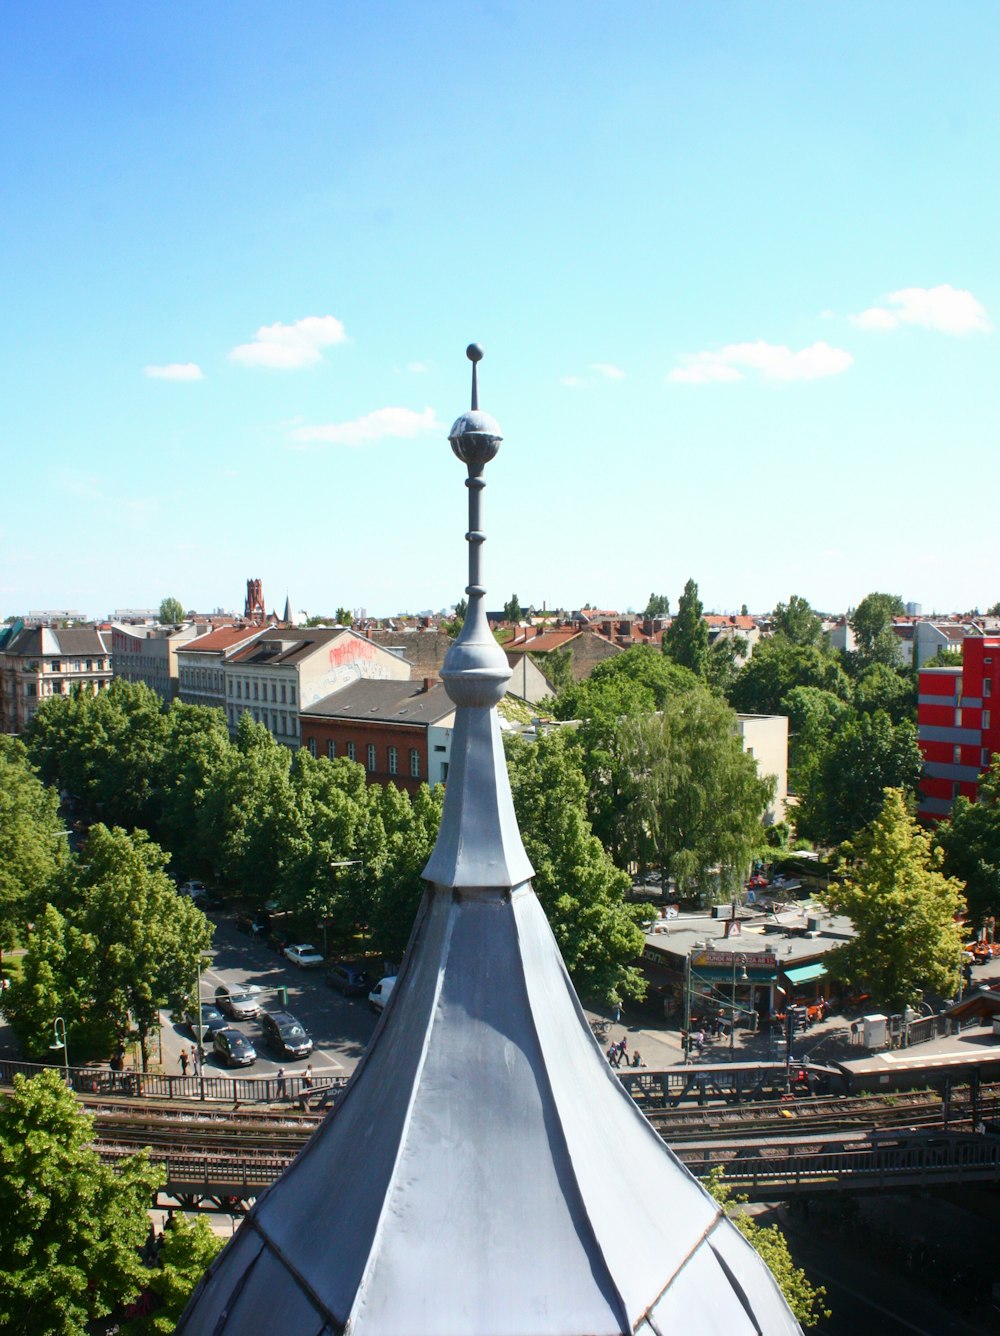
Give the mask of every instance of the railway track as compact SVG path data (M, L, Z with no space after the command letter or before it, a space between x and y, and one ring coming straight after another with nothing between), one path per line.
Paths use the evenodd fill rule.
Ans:
M198 1157L205 1159L290 1162L322 1120L320 1113L243 1111L205 1105L151 1104L145 1101L91 1100L87 1104L94 1117L99 1147L113 1157L144 1147L168 1159ZM855 1134L898 1128L921 1130L942 1126L941 1098L923 1092L914 1094L848 1099L835 1097L805 1098L791 1102L705 1108L697 1110L643 1110L650 1123L668 1144L680 1151L687 1143L750 1142L804 1135L816 1137ZM956 1129L969 1121L972 1110L966 1097L952 1099L950 1122ZM1000 1109L996 1094L979 1102L982 1116L996 1116Z

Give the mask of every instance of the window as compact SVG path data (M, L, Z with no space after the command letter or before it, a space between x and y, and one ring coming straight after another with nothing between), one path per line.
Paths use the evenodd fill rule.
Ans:
M236 684L236 695L238 699L242 699L241 681L237 679Z
M449 763L443 763L442 768L442 782L446 782L448 777Z
M271 701L275 702L277 698L276 693L276 685L273 681L271 684Z
M991 727L991 713L990 709L985 709L982 711L981 724L982 729L986 730Z
M958 744L954 744L953 749L953 764L957 765L961 764L961 746Z
M368 744L367 749L367 768L370 773L376 771L376 748L375 744Z
M393 775L397 774L398 762L398 753L396 747L390 746L388 749L388 770L389 774Z
M52 661L49 666L50 672L58 672L62 670L60 661Z
M253 697L255 700L259 699L259 685L256 680L253 685Z
M420 754L419 749L410 749L410 773L411 777L420 777L421 772L420 765Z
M356 749L354 741L349 741L346 745L346 752L348 759L353 761L356 760Z
M280 690L280 699L282 703L286 703L286 684L282 682Z
M291 704L296 704L296 690L294 685L291 685L289 689L290 693L289 700Z
M309 750L310 754L314 759L317 755L317 747L316 740L314 737L309 739Z
M336 752L336 747L335 740L329 739L327 742L327 758L331 760L335 758Z
M87 672L92 671L92 660L87 659L86 661L86 668Z
M989 678L984 678L982 686L982 693L983 697L990 697L992 693L992 680Z
M955 714L955 727L962 727L962 711L961 707L956 707Z
M445 745L435 744L434 749L435 753L445 753L447 749Z
M981 750L981 767L988 770L991 760L991 755L989 747L983 747Z

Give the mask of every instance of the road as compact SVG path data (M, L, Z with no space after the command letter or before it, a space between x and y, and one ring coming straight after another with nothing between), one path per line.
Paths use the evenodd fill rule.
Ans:
M325 984L324 969L301 970L263 944L237 931L232 918L215 918L216 930L211 951L212 961L202 970L202 1000L211 1002L219 985L254 984L263 990L265 1009L275 1010L281 1006L276 990L284 985L288 991L288 1007L315 1041L314 1053L304 1059L279 1059L266 1049L257 1021L230 1022L253 1042L259 1058L253 1067L228 1069L209 1049L205 1065L206 1074L238 1077L273 1076L281 1066L289 1075L303 1071L310 1062L317 1077L352 1074L374 1030L377 1018L368 1007L367 998L346 998ZM190 1031L163 1011L161 1035L163 1069L168 1074L180 1074L180 1052L190 1049L193 1041Z

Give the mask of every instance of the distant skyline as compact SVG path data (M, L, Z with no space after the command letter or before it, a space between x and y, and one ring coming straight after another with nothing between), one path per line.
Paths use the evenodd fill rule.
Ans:
M56 2L0 13L1 239L5 261L0 379L3 504L0 514L0 616L53 606L103 615L115 607L156 606L166 594L200 610L241 602L247 577L261 577L269 604L319 614L362 605L374 616L452 606L465 586L465 487L446 432L468 403L467 342L482 342L481 404L499 420L506 440L486 475L486 601L643 608L651 590L676 598L692 576L707 610L765 612L794 592L833 612L881 589L938 612L985 608L1000 599L990 509L1000 492L996 155L1000 10L974 0L947 13L928 3L633 3L332 3L90 6Z

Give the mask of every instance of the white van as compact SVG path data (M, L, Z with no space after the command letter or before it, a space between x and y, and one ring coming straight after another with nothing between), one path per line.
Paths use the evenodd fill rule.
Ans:
M372 989L368 996L369 1005L374 1011L381 1013L389 999L396 981L396 976L386 976Z

